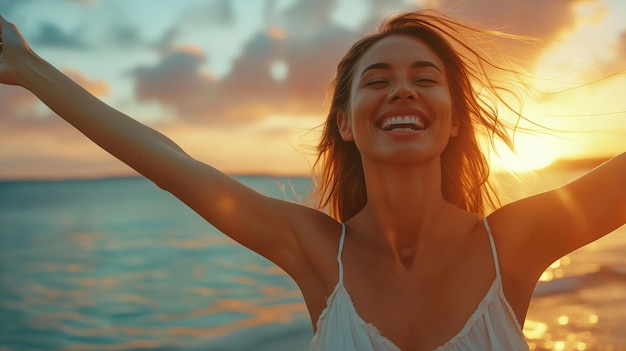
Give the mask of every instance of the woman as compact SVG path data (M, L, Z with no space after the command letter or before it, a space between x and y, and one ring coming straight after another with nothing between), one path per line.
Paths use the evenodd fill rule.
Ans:
M320 206L328 208L330 213L262 196L215 169L190 157L168 138L104 104L32 52L15 27L1 18L0 83L23 86L94 142L178 198L227 235L277 264L294 279L302 291L316 332L308 350L527 350L521 329L538 276L556 259L609 233L626 222L626 155L622 154L566 187L511 203L482 218L491 196L487 186L488 167L476 141L475 127L506 139L506 132L495 111L484 104L472 85L490 63L461 41L463 31L480 33L435 13L419 12L396 16L383 24L378 33L358 41L339 64L332 104L319 148L321 165ZM497 94L497 87L485 77L484 86Z

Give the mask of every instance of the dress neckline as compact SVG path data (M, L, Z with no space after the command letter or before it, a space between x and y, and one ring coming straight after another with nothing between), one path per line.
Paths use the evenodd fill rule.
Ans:
M468 317L460 330L453 336L440 346L433 351L443 350L450 345L457 343L466 335L467 335L475 323L485 312L489 305L499 295L505 308L513 317L515 314L504 294L499 266L498 257L491 229L485 216L482 220L488 235L495 267L495 276L489 288L481 300L472 314ZM316 331L314 337L317 337L320 331L321 324L329 310L334 303L339 293L343 294L347 300L350 312L355 316L356 321L366 329L368 333L385 345L395 351L401 351L401 349L391 340L383 335L373 323L367 322L360 316L353 303L351 296L345 287L343 281L343 264L341 259L346 230L345 224L341 223L342 229L337 258L339 269L339 279L333 291L327 300L327 305L318 317ZM522 327L517 319L513 318L514 325L521 334Z
M368 332L371 335L385 345L397 351L402 351L392 340L383 335L377 327L373 323L365 321L360 315L353 303L351 296L345 287L342 281L339 281L332 292L327 301L327 305L318 318L315 336L318 335L321 325L328 311L335 302L337 294L342 293L347 300L350 311L356 318L357 322L363 326ZM503 294L500 276L498 274L494 279L485 295L483 297L472 314L466 320L462 328L453 336L441 345L434 349L434 351L443 350L450 345L457 343L469 332L474 324L485 311L485 310L498 294L502 294L506 308L513 311ZM517 320L515 320L515 324L520 330L522 329Z

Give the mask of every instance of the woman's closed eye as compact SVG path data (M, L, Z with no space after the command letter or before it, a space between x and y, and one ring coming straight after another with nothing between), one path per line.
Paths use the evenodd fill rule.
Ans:
M429 86L430 85L434 85L439 83L439 80L429 77L421 77L413 80L414 83L420 85L424 86L425 85Z
M385 86L391 83L391 80L386 78L372 78L364 81L360 86L366 87L370 87ZM413 84L420 86L424 86L424 87L436 85L440 82L437 78L431 77L419 77L412 79Z
M389 82L387 79L377 78L376 79L372 79L368 80L363 83L364 86L372 86L381 85L389 83Z

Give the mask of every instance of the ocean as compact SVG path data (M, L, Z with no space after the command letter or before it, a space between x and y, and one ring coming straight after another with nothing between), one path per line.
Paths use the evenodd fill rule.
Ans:
M261 351L304 350L313 332L300 291L292 280L268 261L232 241L174 198L145 179L131 177L87 180L47 181L0 181L0 351L59 350L212 350L219 351L252 350ZM626 350L626 227L556 262L547 270L538 286L528 314L525 333L533 350ZM267 195L293 201L305 199L311 188L310 179L256 176L236 177L247 185ZM574 177L573 172L555 172L549 174L547 181L522 187L520 194L559 184Z

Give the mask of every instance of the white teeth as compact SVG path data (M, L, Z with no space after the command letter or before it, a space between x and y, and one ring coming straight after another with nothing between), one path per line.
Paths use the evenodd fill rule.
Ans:
M396 116L385 119L381 127L383 130L394 129L393 127L401 125L405 126L402 130L407 129L412 130L405 125L413 125L417 129L424 129L424 121L417 116L412 116L406 115L408 116Z

